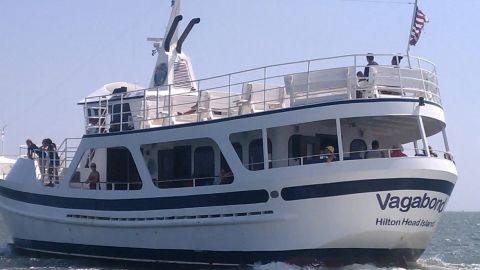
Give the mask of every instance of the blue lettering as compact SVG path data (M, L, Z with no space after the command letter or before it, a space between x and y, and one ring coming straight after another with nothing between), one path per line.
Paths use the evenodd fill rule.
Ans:
M423 196L415 196L417 197L409 196L400 197L398 196L393 196L389 192L383 199L381 194L377 193L376 196L378 202L381 210L386 210L387 208L394 209L398 209L402 212L408 212L410 209L415 208L430 209L439 212L443 212L446 205L448 199L444 201L444 200L429 196L428 193L424 193Z

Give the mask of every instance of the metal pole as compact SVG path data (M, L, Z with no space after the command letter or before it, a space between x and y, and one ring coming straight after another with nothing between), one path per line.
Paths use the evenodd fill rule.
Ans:
M406 51L407 57L409 68L411 68L410 55L409 50L410 52L410 40L411 32L415 23L417 8L417 4L418 0L415 0L414 5L413 13L412 18L411 26L409 30L409 33L407 41L407 53Z
M426 134L424 128L423 120L421 116L422 115L418 115L418 118L417 118L421 134L424 147L424 151L426 154L426 156L430 157L430 152L428 148L428 144Z
M262 128L262 133L263 151L263 156L264 156L263 160L264 164L264 168L265 170L269 168L268 151L268 137L266 128Z
M228 117L232 116L231 115L231 74L229 74L228 77Z
M336 121L337 139L338 146L339 150L339 159L341 162L344 158L343 148L343 144L341 128L341 122L339 118L337 118Z
M6 126L7 125L3 126L0 132L1 144L1 155L4 155L4 139Z
M442 132L444 141L445 147L446 152L449 153L450 151L450 150L448 142L446 133L445 128L442 128Z

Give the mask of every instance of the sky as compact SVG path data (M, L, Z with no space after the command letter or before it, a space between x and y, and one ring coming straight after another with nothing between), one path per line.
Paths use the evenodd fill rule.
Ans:
M39 144L43 138L49 137L58 143L69 137L81 137L83 133L83 111L77 102L106 83L124 81L147 86L155 63L155 58L151 56L152 45L146 41L146 37L163 37L170 12L170 0L42 0L0 0L0 92L0 128L6 125L4 141L4 154L18 154L19 147L28 137ZM197 79L273 64L339 55L373 52L378 53L406 53L413 6L404 0L182 0L183 21L180 26L184 27L191 18L200 17L201 21L190 34L183 47L191 59ZM479 48L480 0L419 0L419 7L430 19L418 44L411 49L411 54L431 60L437 65L443 104L446 113L448 141L459 171L459 180L451 197L447 211L480 211L480 185L475 168L479 164L474 155L480 153L479 138L480 105L476 104L475 97L480 91L478 81Z

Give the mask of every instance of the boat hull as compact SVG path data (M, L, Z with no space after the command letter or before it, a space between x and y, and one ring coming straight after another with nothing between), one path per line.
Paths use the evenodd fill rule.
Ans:
M86 257L112 260L123 260L135 262L168 263L220 265L249 265L276 262L283 262L298 265L313 265L318 264L330 266L338 266L359 263L373 263L377 265L393 265L404 266L416 261L424 251L423 249L392 249L348 248L316 249L273 251L204 251L188 250L156 249L102 246L51 242L20 239L14 239L14 248L21 252L40 253L78 257Z
M123 211L112 212L88 210L73 210L28 204L11 199L3 199L3 215L13 237L13 245L17 249L65 255L149 262L232 265L263 263L278 261L302 265L309 264L341 265L355 263L372 263L380 265L401 265L416 261L428 245L453 186L451 182L444 180L420 179L410 180L412 186L408 187L406 179L396 180L389 179L391 185L389 189L376 182L377 191L355 192L348 194L330 194L332 184L294 186L282 189L279 197L270 199L265 203L253 203L249 205L230 205L178 210L133 212ZM335 189L347 193L344 189L361 181L336 183ZM410 202L420 197L419 205L402 206L402 198L411 198ZM63 213L64 217L48 217L48 212ZM395 201L398 196L400 204L396 208ZM19 209L31 208L24 212ZM431 188L422 189L423 185Z

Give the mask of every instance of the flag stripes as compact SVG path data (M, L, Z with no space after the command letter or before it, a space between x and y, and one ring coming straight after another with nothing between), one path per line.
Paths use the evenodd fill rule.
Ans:
M426 16L420 9L416 8L415 16L415 20L412 26L409 43L410 45L415 46L418 41L420 37L421 31L423 30L425 23L429 21L428 20Z

